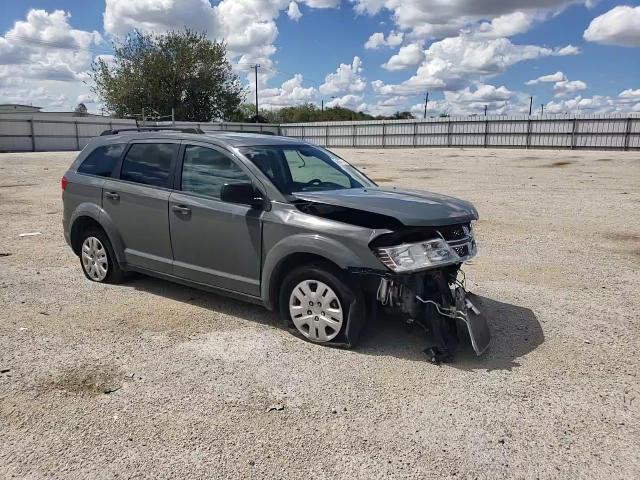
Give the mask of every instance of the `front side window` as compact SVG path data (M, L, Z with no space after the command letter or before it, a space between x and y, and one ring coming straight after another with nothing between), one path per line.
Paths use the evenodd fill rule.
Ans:
M98 147L91 152L78 168L78 173L107 177L111 176L115 166L119 159L126 144L112 144Z
M324 150L316 147L305 145L274 145L272 146L255 146L240 148L241 152L268 176L277 188L285 194L308 191L335 190L376 186L375 184L347 163Z
M250 178L243 171L230 157L217 150L204 147L187 145L185 149L183 165L181 187L183 191L219 199L222 187L226 184L250 182Z
M133 144L124 157L120 178L126 180L142 184L160 187L168 187L169 176L173 159L175 158L179 149L179 144L147 143L142 143L138 144Z

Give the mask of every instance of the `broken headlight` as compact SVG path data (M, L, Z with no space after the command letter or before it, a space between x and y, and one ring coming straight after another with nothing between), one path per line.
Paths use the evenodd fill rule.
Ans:
M396 246L379 248L374 251L382 263L394 272L406 272L419 270L452 264L463 261L460 257L449 245L443 238L437 238L431 240L409 244L404 244Z

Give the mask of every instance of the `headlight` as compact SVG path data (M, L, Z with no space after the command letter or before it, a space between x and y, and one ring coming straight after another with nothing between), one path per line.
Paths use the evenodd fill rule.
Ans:
M409 244L404 244L391 247L377 248L375 252L380 260L389 268L395 272L404 272L413 271L456 263L463 261L460 257L449 245L445 240L439 238L431 240Z

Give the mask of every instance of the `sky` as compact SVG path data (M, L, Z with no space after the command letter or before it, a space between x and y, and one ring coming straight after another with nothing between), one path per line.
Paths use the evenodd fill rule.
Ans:
M379 116L405 110L422 117L428 91L428 116L483 114L527 114L533 96L533 113L539 113L543 104L547 114L618 113L640 112L640 2L612 0L129 0L3 0L0 21L0 103L32 104L51 111L71 110L81 101L93 112L101 111L101 101L92 93L89 72L95 58L111 59L112 45L134 30L158 33L188 27L227 43L229 59L251 93L255 87L250 65L260 63L258 86L262 108L273 109L309 102L331 106L339 105Z

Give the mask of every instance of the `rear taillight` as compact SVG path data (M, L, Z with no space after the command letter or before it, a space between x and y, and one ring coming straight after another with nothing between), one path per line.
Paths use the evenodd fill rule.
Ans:
M65 175L61 179L61 183L60 181L62 191L65 191L68 184L68 181Z

